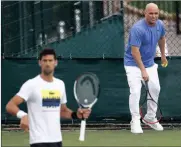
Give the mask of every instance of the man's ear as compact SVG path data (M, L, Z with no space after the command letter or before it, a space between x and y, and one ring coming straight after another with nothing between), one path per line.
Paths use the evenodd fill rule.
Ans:
M145 17L146 14L146 9L143 11Z
M59 65L58 64L58 61L56 59L55 66Z

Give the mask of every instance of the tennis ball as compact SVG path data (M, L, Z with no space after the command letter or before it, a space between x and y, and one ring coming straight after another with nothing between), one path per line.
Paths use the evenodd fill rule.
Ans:
M165 63L160 65L162 65L162 67L167 67L168 63Z
M86 99L83 101L86 103L88 103L88 100Z

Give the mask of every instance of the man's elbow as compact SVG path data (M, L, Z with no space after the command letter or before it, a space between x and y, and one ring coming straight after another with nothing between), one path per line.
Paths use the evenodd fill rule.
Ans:
M137 57L138 52L137 54L137 52L132 50L131 53L134 58Z
M6 105L6 110L9 114L11 110L12 105L11 107L11 102L8 102Z
M6 112L12 115L13 115L17 114L15 113L16 111L15 104L11 101L9 101L6 106Z

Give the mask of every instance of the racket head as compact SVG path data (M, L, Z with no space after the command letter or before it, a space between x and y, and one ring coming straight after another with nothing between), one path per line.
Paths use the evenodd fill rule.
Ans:
M145 122L149 124L154 124L160 122L162 118L162 112L159 105L158 106L158 102L154 101L154 100L151 95L149 91L148 82L142 82L143 86L141 90L141 93L142 97L141 95L140 109L140 113L141 119ZM149 116L150 111L155 112L155 110L152 110L152 107L150 107L154 105L157 105L156 115L155 118L149 119L148 119L145 117L147 113Z
M99 79L96 74L89 72L87 72L82 74L75 80L74 85L74 96L76 100L80 107L85 108L91 108L97 101L98 95L99 97L100 89L100 83Z
M140 113L141 119L145 122L149 124L154 124L160 122L162 118L162 113L160 108L158 106L155 118L149 119L147 119L146 114L148 114L148 108L149 104L150 104L154 105L152 104L159 105L153 101L154 100L148 99L147 101L143 103L140 107Z

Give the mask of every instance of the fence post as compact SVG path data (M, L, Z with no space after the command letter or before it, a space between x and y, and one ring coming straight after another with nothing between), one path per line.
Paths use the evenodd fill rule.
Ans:
M4 43L5 43L4 40L4 14L3 16L4 12L3 14L4 10L4 6L2 2L1 4L1 14L2 12L1 19L2 24L1 29L1 35L2 39L1 37L1 43L2 47L1 50L1 54L3 54L3 57L5 52Z
M107 17L108 15L108 1L107 0L103 0L103 13L104 17Z
M45 41L45 37L44 26L44 19L43 6L43 0L42 2L41 0L40 5L41 19L41 27L42 37L43 45Z
M176 24L177 30L177 34L181 34L181 25L180 18L181 20L181 15L180 12L181 14L179 7L180 9L181 4L179 4L179 1L175 1L176 11ZM181 3L181 2L180 1L180 3Z
M89 1L89 19L90 27L93 27L94 23L94 5L93 1Z
M33 35L32 36L33 44L33 48L36 48L36 39L35 35L36 37L35 33L36 29L35 31L35 17L34 12L35 14L34 9L34 2L31 2L31 5L32 9L31 13L32 17L31 15L32 23L32 31ZM21 21L20 22L21 24Z
M75 11L75 21L76 33L79 33L81 30L81 16L80 18L81 14L80 16L81 11L79 9L75 9L74 13Z
M37 41L38 43L37 44L42 47L43 45L43 38L42 40L43 36L42 33L40 33Z
M108 1L109 9L109 15L110 17L113 13L113 1L111 0Z
M19 20L20 34L20 51L22 54L23 51L23 47L24 49L23 44L23 30L22 17L23 19L22 14L22 3L20 0L19 5L19 14L20 20ZM2 16L3 16L3 15L2 14ZM2 22L3 22L3 21L2 20Z
M59 39L61 40L65 39L65 22L64 21L60 21L59 24Z
M45 45L49 44L48 43L48 37L46 33L45 35Z
M27 30L28 32L27 28L28 24L27 26L28 23L26 18L24 20L23 26L24 28L23 32L24 34L24 50L23 48L24 52L25 53L26 53L28 48L28 34ZM26 5L27 7L26 3L27 4L24 0L23 5L23 17L25 17L26 17L27 12Z

